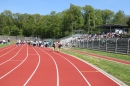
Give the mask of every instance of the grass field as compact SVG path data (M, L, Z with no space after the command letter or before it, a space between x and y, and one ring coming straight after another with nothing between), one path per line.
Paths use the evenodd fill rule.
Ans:
M119 54L110 52L105 52L93 50L84 49L78 48L72 48L74 49L83 51L96 54L99 55L106 56L119 59L123 60L130 61L130 55L122 54L121 54L117 53Z
M0 44L0 48L10 45L8 44Z
M114 76L120 80L122 81L129 86L130 86L130 66L125 65L118 63L117 63L110 61L105 60L98 58L93 57L81 54L72 52L65 49L62 49L63 52L73 55L90 63L102 69L108 73ZM89 52L96 54L105 55L105 56L109 56L120 59L129 60L130 62L130 56L126 55L117 54L104 52L90 50L82 49L81 49L75 48L82 51Z
M7 46L9 46L9 44L0 44L0 48ZM15 42L11 42L10 45L15 44Z

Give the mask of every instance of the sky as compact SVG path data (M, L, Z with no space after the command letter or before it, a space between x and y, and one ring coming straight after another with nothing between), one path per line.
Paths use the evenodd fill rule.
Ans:
M116 13L117 12L120 10L125 11L123 12L127 15L130 15L130 0L0 0L0 13L4 11L5 10L9 10L13 13L19 13L23 14L26 13L31 14L35 14L46 15L51 13L52 11L61 12L67 9L69 9L70 5L70 3L75 5L77 6L84 7L85 5L89 5L93 7L95 9L99 9L103 10L107 9L112 11Z

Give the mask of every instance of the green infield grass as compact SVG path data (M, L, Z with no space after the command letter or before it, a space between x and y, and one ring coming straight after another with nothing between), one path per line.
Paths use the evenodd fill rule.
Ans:
M106 60L100 58L96 58L91 56L84 55L79 53L75 53L69 50L63 49L62 48L62 52L64 52L68 54L70 54L77 57L78 58L82 59L98 67L102 69L108 73L112 75L122 81L129 86L130 86L130 66L114 62ZM90 50L81 49L77 49L83 51L88 52L88 51L92 53L99 54L99 52L100 52L100 55L110 56L114 57L115 55L117 59L118 58L121 59L122 55L118 54L120 55L117 54L104 52ZM124 58L129 59L130 57L130 56L124 55L123 54ZM106 55L107 54L109 55Z

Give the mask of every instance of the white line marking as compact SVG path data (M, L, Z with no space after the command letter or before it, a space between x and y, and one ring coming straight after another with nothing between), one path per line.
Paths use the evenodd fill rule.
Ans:
M12 47L14 46L9 46L7 47L2 47L4 48L0 50L0 52L8 49L11 47Z
M17 47L14 47L14 48L4 54L1 55L0 57L1 57L5 55L15 49Z
M70 61L63 56L59 54L55 53L56 54L60 56L66 60L73 66L74 66L74 67L80 74L82 76L89 86L91 86L91 85L85 77L77 67Z
M9 60L12 61L24 61L22 60Z
M118 79L113 76L109 74L103 70L97 67L92 64L91 64L86 61L84 61L84 60L72 55L62 52L62 53L72 56L72 57L77 59L89 65L97 70L107 77L112 80L116 83L121 86L129 86L127 85Z
M37 55L35 54L28 54L31 55Z
M16 69L22 64L23 64L26 59L27 59L28 55L28 46L27 49L27 53L26 57L21 63L11 70L2 76L0 78L1 80L3 78L12 72Z
M37 51L33 48L37 54L39 58L38 63L35 69L31 75L28 79L23 86L26 86L27 84L33 76L37 70L39 66L40 62L40 56Z
M15 57L16 57L16 56L20 51L23 47L23 45L19 50L13 57L9 59L4 62L0 63L0 65L2 65L7 62L9 61Z
M54 62L56 67L57 79L57 85L55 86L59 86L59 76L58 67L56 62L54 58L52 57L54 56L52 56L40 48L43 52L50 56Z

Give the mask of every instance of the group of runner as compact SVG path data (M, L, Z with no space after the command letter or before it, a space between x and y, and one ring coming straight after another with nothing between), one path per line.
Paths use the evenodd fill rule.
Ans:
M54 52L57 44L58 50L59 52L62 45L60 42L55 42L54 40L52 44L53 50Z
M35 41L37 40L33 41L28 40L28 42L27 40L28 45L35 47L37 47L35 46L43 48L46 47L52 47L54 52L55 51L57 46L58 50L59 52L62 45L60 42L52 41L54 42L50 43L47 41Z
M46 41L35 41L37 40L33 41L29 40L28 41L22 40L19 39L18 41L17 39L16 46L18 46L22 45L26 43L30 46L37 47L45 48L43 47L52 47L54 52L55 51L57 46L58 50L59 52L62 45L60 42L52 41L54 42L50 43Z
M26 44L26 40L22 40L20 39L16 41L16 46L18 46Z

